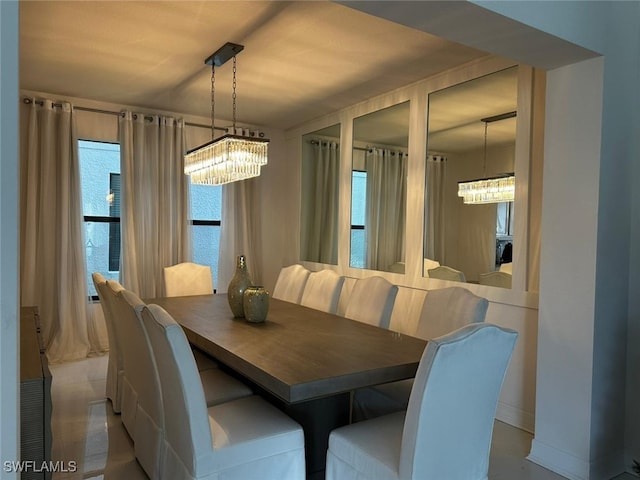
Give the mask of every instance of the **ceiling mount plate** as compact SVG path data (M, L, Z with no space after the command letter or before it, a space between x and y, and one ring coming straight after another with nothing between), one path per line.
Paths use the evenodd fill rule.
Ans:
M245 46L237 44L228 42L225 44L204 61L205 64L214 66L218 67L222 65L231 58L232 58L243 50Z

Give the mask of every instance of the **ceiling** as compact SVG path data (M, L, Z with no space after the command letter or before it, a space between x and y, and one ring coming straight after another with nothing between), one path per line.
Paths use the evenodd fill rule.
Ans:
M126 1L20 1L20 81L22 89L107 102L147 109L210 117L211 71L203 60L226 42L240 43L246 47L237 57L237 81L238 123L287 129L478 58L488 54L330 2L220 1ZM231 61L216 69L216 118L231 120Z

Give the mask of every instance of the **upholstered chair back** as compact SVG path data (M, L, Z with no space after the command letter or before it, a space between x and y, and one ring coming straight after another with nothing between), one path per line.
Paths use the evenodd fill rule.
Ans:
M349 297L345 313L345 317L365 323L384 328L389 328L390 319L394 304L395 299L399 288L380 276L371 276L357 280Z
M310 271L303 266L298 264L294 264L286 267L282 267L275 285L272 295L273 298L299 304L301 300L302 296Z
M323 311L334 314L336 313L341 290L344 281L344 277L340 276L332 270L326 269L319 271L310 273L307 280L301 300L301 304L310 308Z
M191 477L195 479L197 457L210 455L212 447L212 439L202 383L187 339L182 329L166 311L155 304L137 308L141 317L152 344L160 378L162 397L165 410L165 466L174 471L180 463Z
M482 285L492 286L504 288L511 288L512 284L512 274L502 271L495 271L484 273L479 275L479 283Z
M404 424L400 455L399 478L410 479L482 480L487 478L490 446L498 398L517 337L517 332L489 324L471 324L448 335L429 341L421 360L411 394Z
M462 287L450 287L441 289L430 290L425 297L415 336L429 340L444 335L465 325L484 321L488 307L488 300L478 296Z
M210 266L196 264L191 262L184 262L163 269L163 274L165 291L165 295L168 297L194 295L200 295L213 294L213 284Z
M109 345L109 352L105 392L107 397L111 400L113 411L120 414L121 409L120 405L121 401L121 382L123 371L122 349L119 345L116 333L112 310L112 296L104 289L108 289L105 277L99 271L92 273L92 279L98 295L103 313L107 330Z
M462 282L466 282L465 276L463 272L452 268L447 266L438 266L438 267L427 269L428 277L431 278L445 280Z
M133 440L136 458L150 478L158 478L162 433L163 429L162 403L158 373L148 337L142 323L136 314L136 308L144 305L143 301L131 291L122 288L114 296L114 313L118 323L118 330L122 332L122 339L124 366L122 402L122 421Z

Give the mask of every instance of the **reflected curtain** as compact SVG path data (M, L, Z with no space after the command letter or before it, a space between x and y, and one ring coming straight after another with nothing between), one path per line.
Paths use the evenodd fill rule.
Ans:
M426 163L425 221L425 243L424 256L429 259L437 261L441 263L445 263L445 217L444 213L445 201L446 157L433 155L428 155Z
M313 176L312 191L305 194L310 202L307 219L307 240L305 260L329 264L337 264L337 236L339 157L339 144L331 141L317 141L313 146L314 157L313 162L314 171Z
M249 274L253 284L263 284L260 268L261 263L260 251L256 243L261 236L261 225L258 207L259 196L258 187L258 177L222 185L222 216L218 268L218 292L226 292L228 285L235 273L237 255L245 255Z
M401 152L395 152L387 149L373 148L366 153L365 162L367 174L365 233L367 268L378 270L388 271L395 262L404 262L405 228L407 155Z
M191 260L190 233L188 217L188 177L184 175L184 134L183 121L168 117L137 114L127 111L119 119L119 135L121 159L121 279L123 286L145 299L164 295L163 280L163 267Z
M23 106L22 112L26 117L26 128L22 129L21 172L21 305L38 307L42 325L42 333L49 361L53 363L78 359L107 349L105 327L91 320L88 313L85 254L79 166L74 111L69 103L55 104L50 100L44 100L39 107L33 99L31 103Z

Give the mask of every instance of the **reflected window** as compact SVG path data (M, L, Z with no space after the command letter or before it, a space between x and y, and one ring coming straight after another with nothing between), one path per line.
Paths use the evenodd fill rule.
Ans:
M367 175L366 171L354 170L352 173L352 194L351 198L352 204L351 231L351 247L350 266L357 268L365 268L366 260L366 246L365 241L366 237L365 224L366 200L366 193Z

